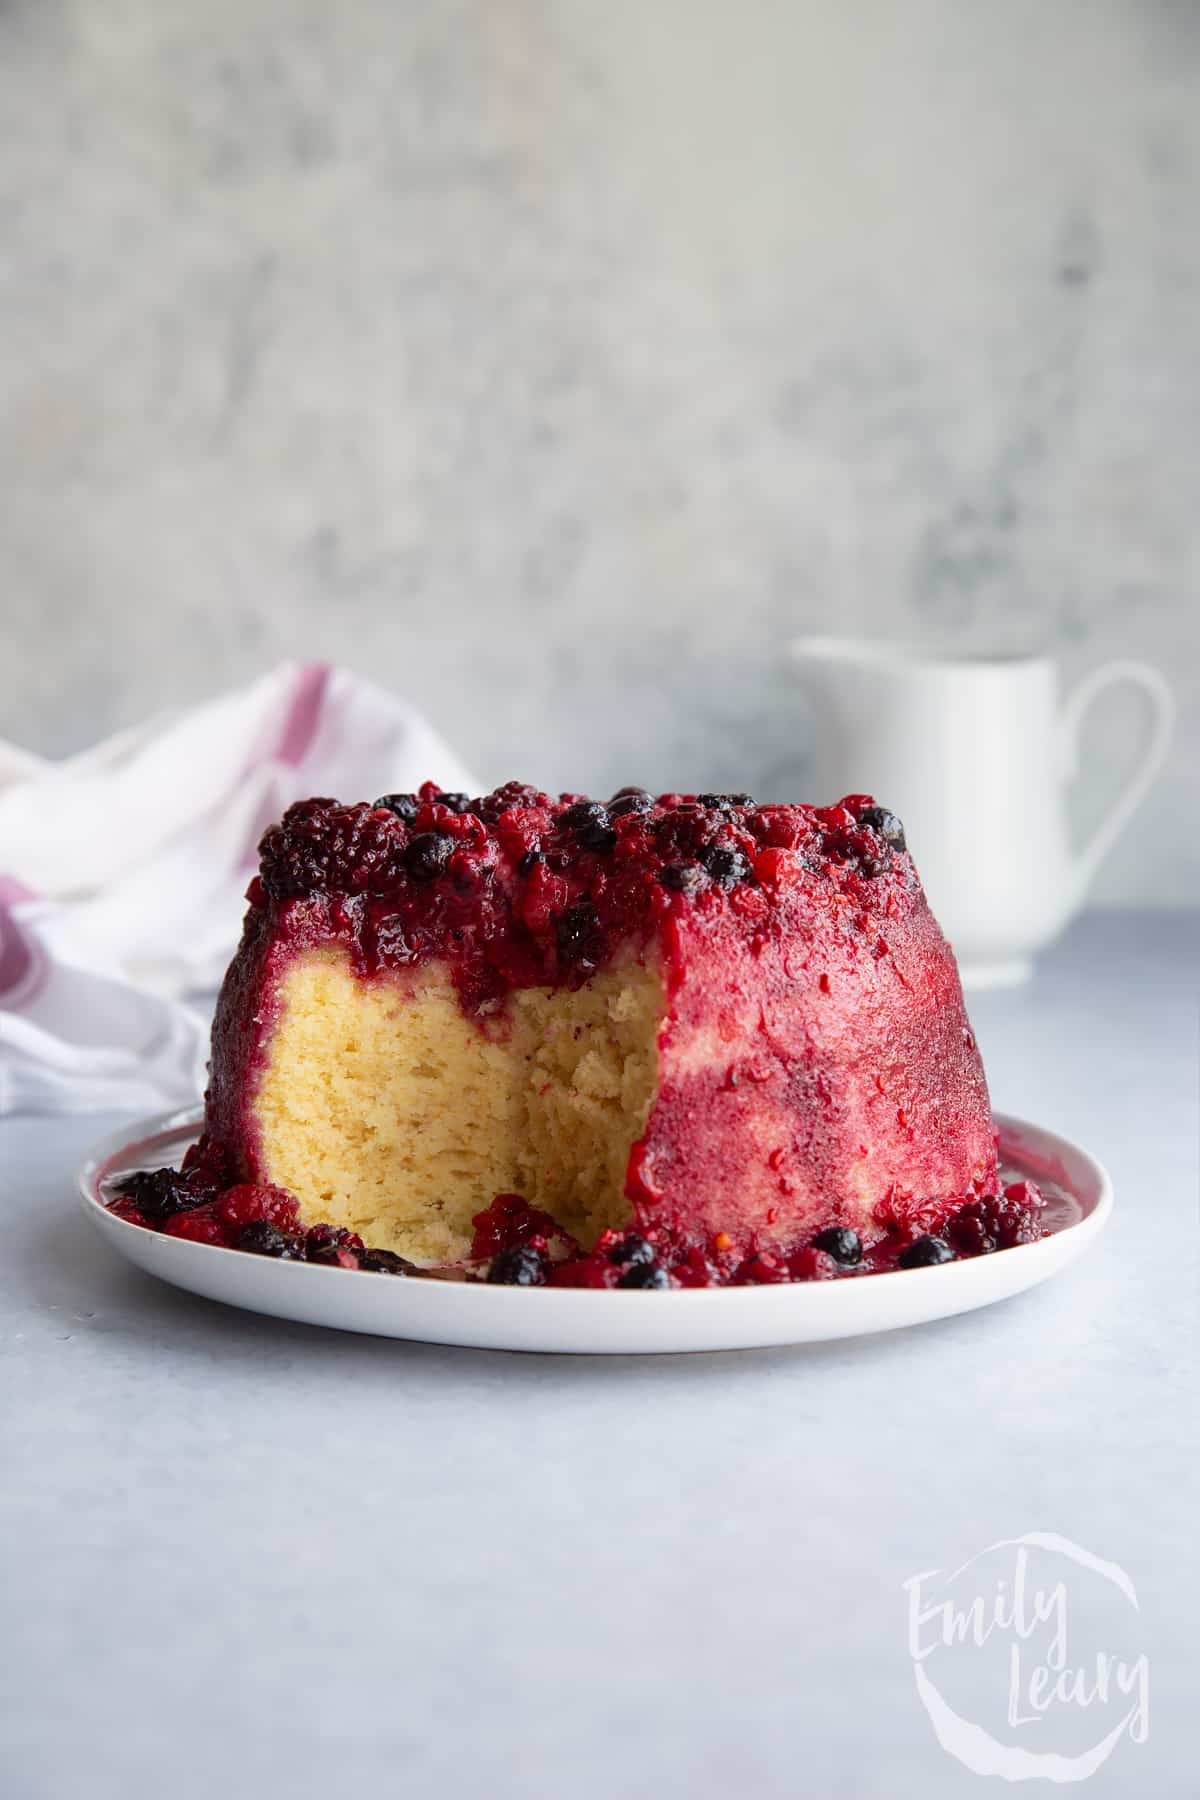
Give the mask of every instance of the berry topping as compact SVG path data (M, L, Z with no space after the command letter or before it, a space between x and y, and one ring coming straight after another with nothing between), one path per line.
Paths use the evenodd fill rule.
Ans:
M812 1240L814 1248L830 1255L838 1263L849 1266L861 1262L863 1253L861 1240L858 1233L850 1227L829 1227L818 1233Z
M696 863L673 863L663 867L659 874L660 883L670 891L685 894L695 894L704 884L704 873Z
M902 851L906 850L906 840L903 824L897 816L882 806L872 804L866 807L859 815L859 822L875 831L893 850Z
M455 838L436 832L423 832L413 838L405 851L405 866L413 880L423 883L435 880L444 870L455 848Z
M365 1271L397 1276L411 1276L420 1274L418 1266L402 1256L385 1249L374 1248L363 1251L359 1257L359 1267Z
M1002 1195L985 1196L967 1203L953 1216L947 1229L949 1240L956 1250L965 1255L985 1254L1037 1241L1043 1234L1041 1196L1031 1183L1011 1185Z
M636 788L621 788L614 796L609 806L610 817L614 818L649 812L655 806L654 798L647 790Z
M567 909L559 918L556 929L556 941L560 957L569 964L583 964L596 960L598 953L598 935L596 914L590 902L582 901Z
M956 1259L955 1251L944 1237L932 1234L925 1234L918 1237L901 1251L897 1258L898 1266L903 1269L914 1269L945 1263Z
M164 1168L154 1171L138 1171L122 1179L118 1192L149 1220L163 1220L213 1201L214 1189L172 1169Z
M492 1284L525 1286L545 1284L547 1275L547 1260L543 1252L534 1245L526 1244L512 1247L499 1253L493 1260L487 1276L487 1281Z
M356 1268L360 1266L359 1253L363 1251L363 1241L358 1234L323 1222L311 1228L306 1234L305 1253L307 1261L338 1266Z
M794 1279L802 1281L835 1279L839 1273L839 1265L827 1251L809 1245L795 1254L790 1261L790 1270Z
M217 1216L231 1229L236 1230L251 1223L265 1220L284 1231L292 1231L298 1226L299 1208L296 1198L285 1190L275 1186L241 1183L225 1189L216 1205Z
M636 1262L618 1278L616 1286L622 1289L665 1289L671 1287L670 1278L667 1272L660 1264L653 1262Z
M329 799L311 799L290 807L280 823L268 829L260 842L261 878L267 893L274 899L290 899L331 888L343 893L379 891L394 882L398 871L397 855L400 839L390 819L367 805L342 806Z
M616 847L617 835L609 823L594 822L583 827L578 833L579 841L584 848L601 853L606 853Z
M749 859L741 850L732 845L718 843L702 848L699 853L699 860L712 880L720 886L729 888L751 877L752 871Z
M643 1237L635 1233L630 1233L608 1251L609 1261L620 1266L650 1264L654 1259L654 1251L652 1245Z
M266 1219L258 1219L244 1225L238 1233L236 1241L237 1248L273 1258L288 1260L303 1260L305 1252L304 1239L296 1234L285 1232Z
M404 822L409 823L414 819L421 803L417 795L410 793L396 793L382 796L376 799L373 804L374 808L389 811Z

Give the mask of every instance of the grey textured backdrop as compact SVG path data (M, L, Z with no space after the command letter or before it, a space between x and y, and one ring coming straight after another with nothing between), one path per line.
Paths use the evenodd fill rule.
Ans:
M805 722L778 647L794 629L820 627L931 635L954 647L1053 644L1071 677L1109 654L1149 655L1172 670L1186 714L1170 771L1103 877L1104 898L1182 901L1196 896L1200 353L1200 9L1188 0L853 0L353 0L333 8L319 0L0 0L0 479L1 731L51 752L297 652L349 662L421 700L482 773L577 786L629 780L804 789ZM1128 752L1134 722L1116 707L1088 757L1086 812Z

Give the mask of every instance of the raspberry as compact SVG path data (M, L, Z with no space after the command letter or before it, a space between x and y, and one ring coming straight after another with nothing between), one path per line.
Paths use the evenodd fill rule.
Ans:
M793 1279L787 1263L779 1257L768 1253L761 1253L750 1258L741 1265L734 1279L737 1285L768 1285L785 1283Z
M216 1206L217 1216L230 1228L236 1230L256 1221L266 1221L282 1230L294 1230L299 1223L299 1205L294 1196L277 1186L242 1183L227 1189L221 1196Z
M790 1260L790 1268L793 1278L797 1280L826 1280L836 1278L840 1272L837 1262L824 1250L810 1246L796 1253Z
M230 1240L228 1230L217 1216L215 1206L210 1204L188 1212L179 1214L169 1219L165 1227L165 1234L191 1241L228 1247Z

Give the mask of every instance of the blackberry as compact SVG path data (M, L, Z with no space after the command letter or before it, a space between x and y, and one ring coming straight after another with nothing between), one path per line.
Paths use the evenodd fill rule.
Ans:
M442 873L455 847L455 840L445 834L434 832L420 833L412 839L405 852L405 867L413 880L423 883L432 882Z
M704 847L699 853L699 860L713 881L724 888L731 888L739 882L747 879L751 873L751 864L743 852L734 845L714 844Z
M407 1259L393 1252L379 1248L368 1248L360 1255L360 1268L365 1271L382 1273L398 1276L416 1275L420 1273L418 1266Z
M415 817L421 803L417 795L410 793L397 793L380 796L373 803L373 810L388 810L404 822L411 822Z
M985 1196L967 1203L958 1210L949 1222L947 1234L954 1247L962 1254L976 1255L1036 1241L1044 1234L1039 1211L1006 1194Z
M655 803L653 796L646 789L624 788L616 793L609 805L610 817L615 818L628 815L645 813L652 809Z
M931 1234L923 1234L901 1251L897 1259L898 1266L903 1269L911 1269L937 1265L957 1259L955 1251L943 1237Z
M901 820L894 814L882 806L873 805L864 809L859 815L859 823L869 827L881 836L890 847L898 851L904 851L906 847L905 831Z
M441 805L458 814L465 813L471 809L471 799L464 792L438 791L434 797L436 803Z
M296 1235L282 1231L267 1219L253 1221L245 1225L238 1234L237 1245L238 1249L283 1260L303 1260L305 1255L304 1240Z
M704 883L704 872L696 863L673 863L663 867L659 874L659 882L670 891L685 894L694 894Z
M527 1286L545 1284L547 1276L547 1260L542 1252L534 1246L528 1244L512 1247L501 1252L492 1260L486 1280L491 1284Z
M861 1241L857 1232L850 1228L834 1226L823 1230L812 1239L813 1247L830 1255L840 1264L849 1266L860 1263L863 1254Z
M567 963L581 963L595 960L598 932L595 911L589 901L580 901L566 909L557 921L556 940L560 957Z
M259 844L262 886L273 899L287 900L325 890L346 894L384 891L393 884L398 873L399 847L394 829L367 803L344 807L329 799L315 798L290 806L279 823L266 830Z
M650 1243L643 1237L635 1233L631 1233L609 1251L609 1260L616 1265L645 1265L654 1261L654 1250Z
M161 1221L205 1204L213 1199L215 1190L200 1183L193 1185L185 1176L168 1167L152 1171L138 1171L124 1178L116 1191L131 1202L148 1219Z
M659 1264L652 1262L637 1262L618 1278L616 1286L621 1289L665 1289L670 1287L670 1280L666 1270Z

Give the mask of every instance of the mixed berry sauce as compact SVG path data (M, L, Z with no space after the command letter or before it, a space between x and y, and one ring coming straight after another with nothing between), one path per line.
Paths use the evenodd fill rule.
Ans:
M866 796L851 796L828 808L756 805L748 794L652 794L637 788L620 789L606 804L568 794L556 798L516 782L474 799L426 784L415 794L395 794L352 806L317 797L294 805L261 839L261 873L250 883L248 931L268 909L297 942L343 938L351 945L358 970L364 975L437 956L450 962L465 1009L473 1013L515 987L578 984L611 959L615 949L646 933L682 904L726 897L748 921L767 913L767 894L809 879L836 883L861 905L886 909L890 876L909 876L901 822Z
M679 1242L656 1230L606 1232L586 1251L546 1213L529 1206L519 1194L501 1194L475 1218L471 1260L461 1265L427 1270L390 1251L368 1247L357 1234L323 1223L304 1228L297 1199L280 1188L249 1183L221 1187L221 1176L198 1146L187 1153L180 1170L165 1168L115 1178L109 1209L124 1221L171 1236L271 1257L387 1274L511 1285L603 1289L656 1289L760 1285L854 1277L968 1259L1037 1241L1053 1226L1069 1223L1071 1202L1065 1195L1014 1171L998 1193L964 1202L938 1234L892 1232L868 1248L850 1227L828 1227L787 1257L763 1252L744 1258L721 1233L704 1246Z

